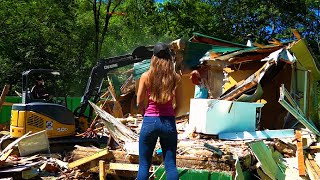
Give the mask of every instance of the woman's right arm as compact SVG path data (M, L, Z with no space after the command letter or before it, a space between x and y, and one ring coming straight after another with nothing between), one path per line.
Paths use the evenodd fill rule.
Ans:
M140 110L142 113L143 115L145 110L144 103L144 99L146 96L146 81L148 76L146 71L145 73L143 73L139 81L139 83L137 95L137 106Z

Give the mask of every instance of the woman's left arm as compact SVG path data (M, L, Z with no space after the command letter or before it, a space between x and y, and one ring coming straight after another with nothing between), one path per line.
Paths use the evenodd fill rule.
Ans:
M145 73L147 72L143 73L139 81L139 83L137 95L137 106L140 110L142 113L143 115L145 110L144 103L144 99L146 95L146 87L147 73Z

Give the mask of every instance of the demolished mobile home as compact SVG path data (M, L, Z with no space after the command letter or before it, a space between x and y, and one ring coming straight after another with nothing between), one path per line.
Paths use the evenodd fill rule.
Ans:
M298 179L303 176L312 179L320 179L319 169L320 161L318 152L320 148L317 141L319 135L318 122L317 82L320 78L320 73L313 55L308 46L307 42L295 32L296 39L290 42L271 41L269 45L262 45L255 43L251 46L231 42L197 33L188 40L179 39L169 43L176 56L176 71L182 75L182 79L179 94L181 101L177 111L178 148L177 153L177 163L180 179L200 178L211 179L250 179L254 177L262 179ZM55 170L60 173L60 179L77 178L85 178L89 176L86 171L110 176L114 178L132 178L136 177L139 162L138 149L138 137L143 118L135 105L135 93L141 74L149 69L150 59L135 64L132 70L128 71L130 77L121 87L121 95L117 97L111 82L108 89L111 99L104 95L98 104L90 103L98 116L99 127L93 131L102 136L108 136L107 148L102 148L77 146L69 154L66 161L46 158L40 155L33 157L44 170L51 166L60 167ZM195 69L205 65L204 74L201 78L208 93L206 98L194 98L196 88L190 79L190 73ZM165 177L161 153L161 146L157 144L150 173L150 178L161 179ZM11 164L18 164L7 158L4 168ZM23 157L18 162L24 162ZM0 168L0 173L5 170Z

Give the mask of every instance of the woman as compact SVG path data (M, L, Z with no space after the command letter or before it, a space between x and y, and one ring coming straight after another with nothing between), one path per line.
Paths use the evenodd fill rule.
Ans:
M144 117L139 139L139 161L140 161L137 179L140 180L147 180L149 177L149 169L151 165L153 152L158 138L159 136L162 150L167 179L178 180L178 172L176 166L177 133L175 118L175 114L172 101L175 97L178 83L180 80L180 76L175 71L173 60L168 45L161 43L155 45L151 62L150 69L141 76L137 96L137 105L144 113ZM146 107L144 107L144 98L148 98L148 102ZM175 110L177 105L176 103Z

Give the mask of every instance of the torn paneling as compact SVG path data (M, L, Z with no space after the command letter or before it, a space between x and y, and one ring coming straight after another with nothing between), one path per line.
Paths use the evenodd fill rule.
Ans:
M232 140L255 140L262 139L285 138L295 138L294 129L282 129L280 130L268 130L258 131L248 132L248 131L229 133L220 133L219 135L219 139Z
M250 142L248 143L255 156L256 156L259 162L261 163L261 167L264 173L268 175L271 179L276 180L283 180L285 179L285 175L276 163L272 157L272 154L270 150L263 142L264 141L253 141L255 142Z

